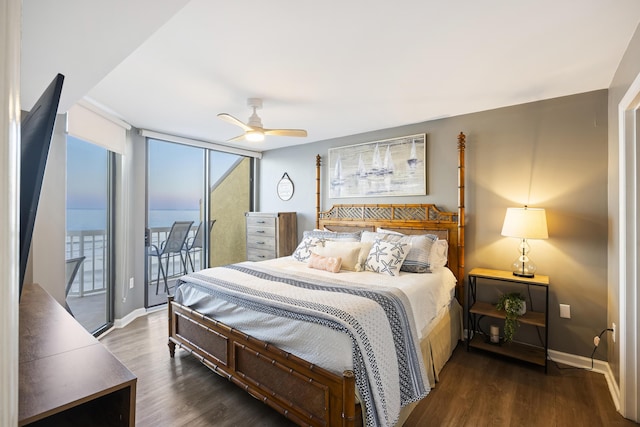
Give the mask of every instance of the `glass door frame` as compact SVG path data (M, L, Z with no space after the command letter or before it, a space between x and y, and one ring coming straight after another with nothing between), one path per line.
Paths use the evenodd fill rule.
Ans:
M153 279L149 276L149 270L150 257L148 253L151 243L152 236L149 226L149 200L150 142L155 141L163 143L178 145L201 150L202 154L203 180L203 189L204 195L201 196L203 203L202 213L204 225L209 223L210 210L209 205L210 195L208 194L209 182L208 170L209 166L209 149L201 146L178 142L152 137L145 137L145 211L144 215L145 221L145 249L144 284L144 307L147 309L161 306L165 303L150 304L149 297L149 292L150 286L148 281ZM209 260L208 256L209 252L208 246L210 241L210 234L209 227L205 226L203 230L203 246L201 254L201 267L206 269L209 265Z
M104 263L103 280L105 290L104 301L104 314L103 323L94 330L89 332L97 337L109 329L114 326L115 288L115 279L116 275L115 254L116 246L115 235L116 223L115 225L117 205L116 182L118 163L117 158L118 154L101 145L95 144L78 137L66 135L66 150L68 150L68 138L71 137L83 143L105 150L106 156L106 164L104 165L106 174L106 194L105 239L106 246ZM65 170L69 167L65 161ZM65 225L65 237L68 231ZM92 264L95 271L95 259Z
M202 197L203 205L202 211L203 223L208 225L211 218L211 188L213 184L210 173L212 152L221 152L241 156L250 159L249 172L249 211L255 206L255 180L257 163L255 153L242 150L233 150L225 151L222 146L208 147L198 141L190 142L181 138L177 140L170 137L164 137L155 133L148 134L142 133L145 138L145 210L144 214L145 226L145 242L144 289L144 308L160 307L162 304L149 305L149 265L150 259L148 252L151 242L151 233L148 226L149 222L149 149L151 140L180 145L193 148L203 149L203 169L204 193ZM210 267L211 230L208 226L204 226L203 248L200 255L202 269Z

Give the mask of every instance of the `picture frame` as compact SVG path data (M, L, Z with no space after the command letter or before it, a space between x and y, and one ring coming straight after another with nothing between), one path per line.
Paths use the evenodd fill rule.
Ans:
M407 196L426 195L426 134L415 134L406 136L334 148L328 149L328 165L327 174L328 178L329 198L381 197L394 196Z

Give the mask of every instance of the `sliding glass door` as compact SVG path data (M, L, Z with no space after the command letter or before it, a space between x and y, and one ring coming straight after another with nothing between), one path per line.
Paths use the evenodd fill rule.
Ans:
M205 149L151 139L147 143L148 156L147 175L147 283L145 295L147 307L166 303L168 293L174 288L177 278L193 270L192 265L196 261L187 250L196 238L196 233L200 227L199 240L203 233L200 223L205 221L207 214L203 198L205 185Z
M250 209L251 167L252 163L250 158L199 147L152 139L147 139L147 189L146 276L145 299L147 307L166 303L168 294L172 294L178 278L184 274L206 268L245 260L245 244L244 213Z
M71 136L67 136L66 223L66 234L65 251L67 276L65 285L67 310L91 333L98 334L112 323L113 291L113 213L114 203L113 182L116 154L101 147Z

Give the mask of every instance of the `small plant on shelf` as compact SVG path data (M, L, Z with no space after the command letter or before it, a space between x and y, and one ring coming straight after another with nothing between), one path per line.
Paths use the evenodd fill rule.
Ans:
M514 293L503 294L496 305L496 309L500 311L505 311L506 314L504 328L504 337L506 342L512 342L515 333L519 325L518 318L526 313L526 302L524 297L518 292L512 292Z

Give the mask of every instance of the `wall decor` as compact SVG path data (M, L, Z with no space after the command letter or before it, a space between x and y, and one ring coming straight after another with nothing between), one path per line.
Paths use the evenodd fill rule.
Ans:
M286 171L277 185L277 193L279 198L284 201L288 201L292 198L294 191L294 185Z
M328 185L330 198L367 197L426 195L426 133L407 136L347 146L332 148L328 150Z

